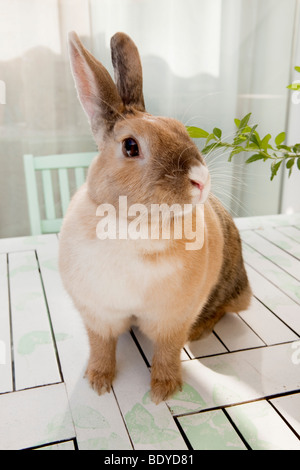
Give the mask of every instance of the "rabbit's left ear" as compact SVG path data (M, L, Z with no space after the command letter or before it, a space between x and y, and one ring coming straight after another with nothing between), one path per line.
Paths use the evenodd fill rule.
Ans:
M108 130L112 127L123 110L124 106L119 94L116 86L107 70L83 45L74 31L69 34L69 50L71 66L72 71L81 104L86 113L92 129L95 136Z
M114 35L111 40L111 51L115 80L119 94L126 108L127 107L131 107L140 111L145 111L145 107L143 93L143 86L142 67L139 52L134 42L124 33L119 32Z

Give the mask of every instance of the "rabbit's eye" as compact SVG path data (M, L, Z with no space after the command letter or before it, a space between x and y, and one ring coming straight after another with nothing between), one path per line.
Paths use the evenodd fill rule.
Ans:
M125 157L130 157L130 158L139 156L139 148L137 142L132 138L128 138L123 141L123 153Z

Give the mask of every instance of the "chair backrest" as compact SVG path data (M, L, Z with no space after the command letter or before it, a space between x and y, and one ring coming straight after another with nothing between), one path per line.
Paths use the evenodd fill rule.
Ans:
M46 233L59 233L63 218L69 204L70 198L69 170L73 169L76 189L80 187L85 181L85 170L97 154L97 152L92 152L88 153L80 153L42 156L35 156L27 154L23 156L27 195L31 230L32 235L36 235ZM54 196L54 190L52 176L54 170L57 172L61 206L60 217L57 216L56 206ZM41 218L40 202L37 178L37 172L41 172L42 190L44 198L45 212L45 218Z

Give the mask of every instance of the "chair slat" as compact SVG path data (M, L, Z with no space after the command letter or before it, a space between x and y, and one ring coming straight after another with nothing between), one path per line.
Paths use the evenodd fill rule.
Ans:
M83 185L85 181L85 177L84 168L75 168L75 176L76 188L78 188Z
M65 214L69 204L70 198L69 182L68 177L68 173L67 169L59 169L58 171L61 200L63 214Z
M51 174L50 170L42 170L42 174L43 190L45 204L46 218L49 219L55 219L55 208L53 190Z
M34 167L36 170L49 169L67 168L86 167L90 164L92 160L97 154L97 152L91 152L87 153L83 153L54 155L42 156L34 158Z
M33 235L37 235L41 234L41 222L39 206L37 187L36 178L34 168L34 158L32 155L28 154L23 156L24 167L26 183L26 186L28 205L31 233Z

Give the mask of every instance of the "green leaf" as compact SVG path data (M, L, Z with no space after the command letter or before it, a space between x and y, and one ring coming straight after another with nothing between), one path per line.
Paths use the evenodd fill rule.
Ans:
M255 131L258 126L257 124L253 126L250 130L248 137L247 136L248 141L252 140L252 136L254 135L258 138L256 139L259 143L260 141L260 139L258 133Z
M208 143L212 140L217 140L215 135L212 133L208 135L207 138L205 145L206 147Z
M289 169L289 173L288 175L290 178L291 172L292 174L292 169L295 162L295 158L290 158L287 162L286 164L286 168Z
M240 153L245 150L244 147L243 147L240 146L236 148L232 150L232 152L230 154L228 161L230 162L232 160L233 156Z
M295 158L291 158L287 160L286 164L286 168L289 169L293 167L291 166L293 166L295 162Z
M258 133L254 131L250 136L250 141L255 145L256 145L257 148L261 148L261 143Z
M207 138L209 134L208 132L200 128L191 126L187 126L187 132L188 132L190 137L193 138Z
M297 154L300 153L300 143L298 143L294 145L293 148L293 152Z
M221 139L222 133L222 131L218 128L214 128L213 130L213 134L219 139Z
M247 137L243 135L239 135L239 136L235 138L233 143L235 146L240 144L246 141L247 139Z
M237 128L239 128L240 124L241 121L239 119L235 118L234 121Z
M216 150L217 148L222 147L222 144L217 143L213 143L211 144L207 146L206 146L201 150L202 154L207 154L212 151Z
M275 143L277 146L283 143L284 141L286 136L285 132L282 132L278 134L275 139Z
M277 163L274 161L272 162L271 169L271 178L270 178L272 182L273 179L276 175L281 165L283 160L279 160Z
M293 83L289 85L288 84L287 88L292 90L295 91L299 91L300 89L300 83Z
M259 143L253 143L253 142L249 144L244 148L247 150L259 150L260 148L258 144Z
M297 160L297 166L300 171L300 157L298 157Z
M284 145L278 145L277 148L279 149L283 149L287 151L287 152L291 152L292 151L291 147Z
M271 138L271 134L267 134L261 141L261 148L266 151L267 151L269 144L269 142Z
M244 129L247 125L251 115L251 113L248 113L241 121L239 127L240 130Z
M300 72L300 66L295 66L294 70L295 68L295 71Z
M248 158L245 163L251 163L255 161L260 160L265 158L265 156L259 153L260 154L256 154Z
M251 133L252 129L250 126L246 125L243 129L240 130L240 134L245 135L249 133Z

